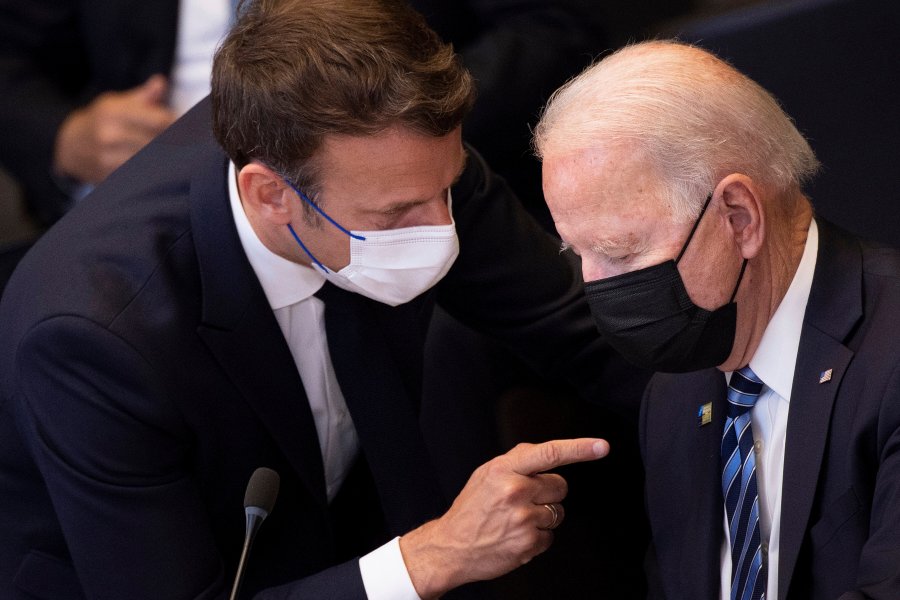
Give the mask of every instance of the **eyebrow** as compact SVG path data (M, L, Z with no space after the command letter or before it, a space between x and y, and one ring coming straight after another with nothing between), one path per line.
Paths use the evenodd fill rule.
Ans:
M641 250L645 244L635 235L630 233L622 235L604 238L592 241L589 247L590 251L605 255L611 255L618 251L626 250L629 254Z

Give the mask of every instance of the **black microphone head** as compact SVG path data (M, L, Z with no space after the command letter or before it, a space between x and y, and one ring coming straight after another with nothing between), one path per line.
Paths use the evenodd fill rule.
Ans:
M270 513L275 503L279 491L280 481L280 476L274 470L264 467L260 467L255 470L248 483L244 499L244 507L258 507L263 509L266 513Z

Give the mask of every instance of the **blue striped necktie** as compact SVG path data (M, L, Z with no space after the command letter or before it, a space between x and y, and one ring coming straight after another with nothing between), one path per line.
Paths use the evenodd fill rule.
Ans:
M722 474L722 485L731 543L732 573L731 600L764 600L766 595L767 575L766 558L762 555L759 518L760 510L757 486L753 436L750 412L759 396L763 383L747 366L733 373L727 390L728 412L721 448Z

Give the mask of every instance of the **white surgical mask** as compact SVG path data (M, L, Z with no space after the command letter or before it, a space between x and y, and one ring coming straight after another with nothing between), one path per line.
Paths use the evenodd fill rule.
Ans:
M349 231L337 223L288 180L287 182L301 198L332 224L350 237L350 264L335 273L317 260L297 235L292 226L288 226L295 239L317 267L322 271L327 280L336 286L391 306L396 306L407 302L427 291L446 275L459 253L459 243L451 213L451 223L447 225L411 227L380 231ZM448 190L448 211L452 205Z

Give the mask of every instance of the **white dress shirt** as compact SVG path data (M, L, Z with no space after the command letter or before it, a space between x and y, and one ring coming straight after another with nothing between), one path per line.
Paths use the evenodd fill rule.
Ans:
M174 60L171 73L171 82L169 106L179 117L210 92L210 77L214 53L228 31L232 20L232 0L178 0L178 21Z
M324 276L314 269L287 260L270 251L257 237L243 209L236 184L235 167L231 163L228 170L229 192L232 212L243 249L262 287L288 345L301 378L314 419L323 460L328 500L334 498L359 452L359 443L354 426L332 366L325 330L324 303L313 295L325 282ZM359 559L362 577L369 600L419 600L409 576L399 548L399 537Z
M760 396L751 412L756 460L756 472L760 509L760 532L763 555L768 557L768 574L766 598L776 599L778 595L778 565L780 521L786 429L794 374L803 320L814 274L818 245L818 232L814 219L810 225L803 255L789 288L767 326L749 366L764 383ZM728 523L723 506L724 541L720 552L721 578L721 600L729 600L731 591L732 565ZM731 372L725 375L730 380Z

